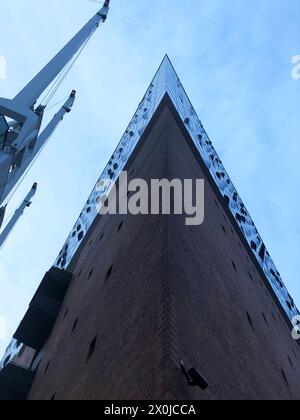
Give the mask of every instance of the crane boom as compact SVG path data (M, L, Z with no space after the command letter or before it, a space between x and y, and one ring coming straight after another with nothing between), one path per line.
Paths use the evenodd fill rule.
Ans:
M59 123L67 111L67 109L71 110L75 96L68 98L71 102L71 106L63 107L54 117L41 135L40 132L46 105L42 104L35 107L35 105L40 96L48 89L54 80L62 75L74 58L77 58L79 53L96 30L107 18L109 10L110 0L106 0L103 6L97 13L61 50L13 99L0 98L0 205L2 205L24 174L31 163Z
M109 1L108 5L103 7L68 43L35 77L15 98L14 100L27 106L32 107L40 96L72 59L89 38L95 32L99 25L101 23L105 21L109 10Z
M37 157L46 144L50 137L51 137L55 130L64 118L65 114L71 112L75 100L76 92L73 90L68 99L57 113L53 117L52 119L37 138L34 144L24 152L21 162L19 164L18 171L9 173L6 179L6 184L3 190L2 197L4 199L7 197L11 190L11 184L16 185L24 175L24 174L34 162ZM0 211L0 228L1 226L1 209ZM18 156L16 153L16 159ZM3 207L3 211L6 209Z
M35 183L32 187L30 191L24 200L15 212L13 216L3 231L0 235L0 249L4 244L20 218L23 214L25 209L31 205L31 201L35 194L37 190L37 183Z

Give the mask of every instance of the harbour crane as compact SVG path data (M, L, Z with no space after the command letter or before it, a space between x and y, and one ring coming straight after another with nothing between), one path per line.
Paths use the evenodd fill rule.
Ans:
M13 99L0 98L0 207L0 226L3 221L6 207L5 203L21 182L26 173L66 114L71 111L75 98L75 91L73 91L67 101L41 133L41 127L46 107L62 83L91 37L99 26L106 21L109 12L110 0L106 0L101 9L88 22L58 53ZM38 103L39 98L45 93L44 99Z
M31 207L29 206L33 203L31 201L35 194L36 194L37 188L37 183L34 183L30 191L19 207L18 207L13 216L4 229L2 233L0 233L0 249L1 249L10 234L23 214L26 208Z

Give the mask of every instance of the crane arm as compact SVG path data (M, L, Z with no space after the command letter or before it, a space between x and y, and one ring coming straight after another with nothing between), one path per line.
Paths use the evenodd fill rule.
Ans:
M71 111L75 100L76 95L76 91L74 89L68 99L58 112L57 112L49 123L42 132L37 139L37 141L36 145L34 149L34 154L32 157L33 160L39 153L45 145L58 126L63 119L66 113L72 112Z
M41 151L55 130L62 121L67 112L68 113L71 112L76 96L75 90L73 90L68 99L57 113L56 113L40 135L37 137L35 145L31 148L27 149L22 158L21 162L10 174L6 181L5 185L2 190L0 184L0 197L2 202L6 199L10 192L13 186L17 184L24 175L25 171L33 164L38 155ZM0 161L0 170L1 168L1 159Z
M35 194L36 194L37 188L37 184L35 183L26 197L19 207L15 212L13 216L3 231L0 235L0 248L3 246L7 239L10 234L16 225L18 221L23 214L25 209L31 205L31 201Z
M110 0L106 0L100 10L38 74L13 99L0 98L0 204L2 204L12 190L25 172L32 160L43 146L65 114L68 110L68 107L61 109L46 128L39 136L45 108L45 104L40 105L35 108L35 103L41 95L51 84L55 79L55 85L59 82L73 63L99 25L106 21L109 12ZM32 149L32 145L38 145L37 151ZM12 119L14 121L7 124L6 118ZM54 94L51 90L50 100ZM70 101L74 100L70 97Z
M68 43L28 84L14 99L18 103L22 103L28 107L32 107L41 95L66 66L95 31L98 28L99 24L104 22L107 18L110 1L107 0L102 8Z

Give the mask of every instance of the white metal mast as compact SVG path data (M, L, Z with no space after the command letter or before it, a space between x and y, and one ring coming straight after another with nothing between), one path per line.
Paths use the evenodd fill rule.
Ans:
M71 110L75 97L74 90L66 103L41 134L40 133L44 112L47 102L36 106L37 101L47 89L51 89L47 96L51 99L55 91L66 75L68 68L77 57L100 24L106 20L108 13L110 0L106 0L102 8L69 42L33 79L27 86L12 99L0 98L0 206L4 202L26 171L66 113ZM50 87L54 81L54 86Z
M19 207L15 212L13 216L3 231L0 235L0 249L4 244L20 218L23 214L25 209L31 205L31 201L35 194L37 190L37 183L35 183L26 197Z

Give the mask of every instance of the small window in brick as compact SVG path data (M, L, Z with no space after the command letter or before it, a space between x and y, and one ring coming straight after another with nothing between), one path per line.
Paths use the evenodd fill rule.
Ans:
M284 380L287 385L288 385L288 382L287 377L284 370L281 368L281 372Z
M125 222L122 221L119 225L117 231L120 232L121 228L122 230L123 224Z
M248 312L246 312L247 318L250 325L253 330L254 330L254 328L251 316L250 315Z
M294 366L292 361L290 357L288 355L288 359L290 364L293 369L294 369Z
M105 281L108 281L112 274L113 268L113 266L111 266L107 272Z
M72 329L72 334L73 334L77 327L78 326L79 318L77 318L74 323Z
M52 401L54 401L56 398L56 393L52 395L51 400Z
M88 281L92 276L94 271L94 267L90 272L88 276Z
M237 267L234 261L232 259L232 264L233 268L237 273L237 270L238 272Z
M51 362L52 361L49 361L46 366L45 368L44 375L46 375L49 369Z
M91 343L89 349L87 357L87 363L93 355L95 351L97 343L97 339L98 337L96 336Z

